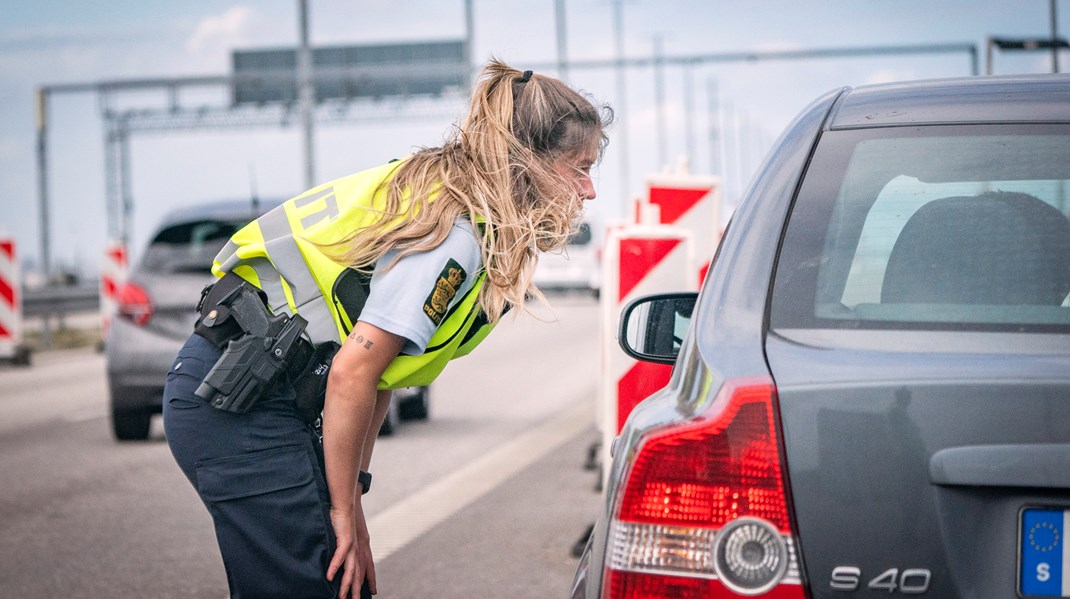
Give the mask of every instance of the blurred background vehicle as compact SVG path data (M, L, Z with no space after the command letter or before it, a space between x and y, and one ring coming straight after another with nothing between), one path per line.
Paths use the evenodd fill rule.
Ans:
M162 221L125 284L119 289L117 315L112 320L105 343L107 380L109 387L113 436L120 440L139 440L149 437L152 415L161 413L163 384L174 357L192 330L196 317L195 308L202 288L213 279L211 269L213 258L233 234L255 217L276 206L278 202L254 203L247 200L208 203L171 212ZM381 431L382 435L394 433L401 419L427 419L429 411L428 388L411 388L398 391Z
M818 99L784 132L735 214L691 313L692 294L641 298L624 309L620 343L633 358L676 365L671 383L636 407L614 445L605 506L578 569L572 598L753 596L804 599L900 593L949 598L1063 597L1070 573L1062 570L1070 519L1070 494L1065 469L1070 454L1070 76L1051 75L926 81L839 89Z
M120 440L135 440L148 438L152 415L161 413L163 387L167 371L182 344L191 333L196 316L195 309L202 288L214 279L210 272L213 258L234 233L250 221L278 203L270 202L258 205L246 200L215 202L176 210L164 217L125 283L117 293L118 307L105 340L106 369L110 395L112 427L115 437Z
M591 293L597 297L601 288L600 246L594 238L591 223L585 221L570 239L562 252L540 254L539 261L533 277L534 283L542 290L547 292L576 291Z

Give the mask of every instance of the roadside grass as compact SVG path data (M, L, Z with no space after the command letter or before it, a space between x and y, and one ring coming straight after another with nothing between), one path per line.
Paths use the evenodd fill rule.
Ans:
M51 342L50 347L46 347L42 330L25 331L24 342L31 351L36 352L61 349L71 349L95 346L99 348L102 347L101 335L99 327L85 328L79 328L64 326L59 326L51 330Z

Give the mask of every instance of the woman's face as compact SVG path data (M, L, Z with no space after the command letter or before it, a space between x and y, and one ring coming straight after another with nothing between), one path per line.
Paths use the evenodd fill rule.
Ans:
M582 200L592 200L597 196L591 176L591 170L597 160L597 152L592 150L568 155L558 158L553 164L555 171L569 182L576 193Z

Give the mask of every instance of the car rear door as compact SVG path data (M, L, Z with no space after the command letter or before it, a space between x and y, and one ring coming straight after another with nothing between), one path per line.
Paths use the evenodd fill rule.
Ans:
M789 484L805 576L814 598L922 593L936 598L1070 595L1070 404L1070 199L1070 130L1065 125L899 127L828 132L823 136L793 208L776 270L765 350L778 395Z

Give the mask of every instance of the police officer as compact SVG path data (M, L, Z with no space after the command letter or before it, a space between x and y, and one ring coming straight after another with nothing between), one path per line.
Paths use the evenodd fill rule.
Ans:
M203 297L198 327L175 359L165 386L164 423L171 452L212 515L233 598L349 597L376 588L375 571L361 497L371 487L370 463L377 432L389 406L391 389L431 384L450 359L467 354L485 337L509 306L522 306L527 295L542 296L530 283L538 252L561 248L579 221L584 201L596 197L589 171L600 158L611 113L552 77L514 69L495 59L484 68L474 90L468 117L442 147L422 149L409 157L329 182L290 200L237 232L217 257L212 271L221 279ZM313 421L318 414L322 403L322 440Z

